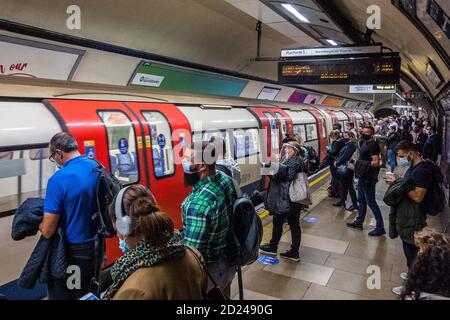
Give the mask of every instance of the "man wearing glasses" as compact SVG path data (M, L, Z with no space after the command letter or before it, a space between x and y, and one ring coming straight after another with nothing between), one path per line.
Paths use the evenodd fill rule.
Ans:
M97 163L79 154L77 141L70 133L62 132L55 135L50 142L50 149L51 155L49 160L56 163L59 169L48 181L44 206L44 215L39 230L46 239L51 239L57 231L58 225L62 227L65 234L66 253L68 266L76 266L80 267L81 283L81 288L69 289L66 279L56 279L49 276L48 283L48 298L62 300L77 299L88 293L90 281L93 276L95 265L95 242L97 227L91 218L97 209L96 189L98 174L93 171Z

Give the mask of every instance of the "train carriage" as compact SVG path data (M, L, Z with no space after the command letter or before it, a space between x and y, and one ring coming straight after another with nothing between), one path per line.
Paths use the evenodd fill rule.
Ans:
M48 141L56 132L65 131L72 133L78 142L81 153L95 158L101 162L125 184L140 183L151 189L163 210L169 214L178 229L182 226L180 204L190 191L183 183L183 172L180 160L184 149L191 141L208 140L214 135L220 135L225 138L229 155L241 163L241 187L245 193L250 194L267 186L260 173L261 163L280 151L283 137L298 134L317 151L321 159L325 158L328 141L327 135L333 123L349 121L362 116L349 110L336 109L332 111L316 106L276 102L271 105L248 99L238 99L175 95L153 95L147 99L129 97L129 101L119 97L114 100L111 95L96 95L95 100L75 99L73 95L68 99L37 99L32 102L28 101L6 100L0 101L0 113L8 116L0 118L0 216L12 215L19 204L28 197L44 197L47 180L57 169L54 163L49 161ZM118 248L116 239L110 239L107 244L107 264L112 263L121 253ZM264 130L268 135L260 134L260 129Z

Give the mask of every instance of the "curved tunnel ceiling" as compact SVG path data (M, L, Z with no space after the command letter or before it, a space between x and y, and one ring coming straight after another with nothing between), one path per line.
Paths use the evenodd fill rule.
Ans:
M367 9L370 5L377 4L381 10L381 29L375 31L372 38L376 42L381 42L387 47L393 50L401 53L402 61L402 72L412 79L421 90L428 91L433 97L437 95L443 86L436 88L428 79L426 75L427 64L431 60L435 65L444 78L445 83L450 80L450 71L442 59L427 39L405 15L389 0L371 1L373 0L330 0L334 5L339 8L339 13L343 15L357 29L363 34L366 30L366 23L368 18ZM444 4L447 1L439 1Z

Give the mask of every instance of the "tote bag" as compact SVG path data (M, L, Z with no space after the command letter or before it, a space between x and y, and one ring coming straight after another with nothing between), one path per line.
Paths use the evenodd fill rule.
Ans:
M289 194L291 202L307 205L312 205L311 195L311 191L309 185L308 180L305 173L297 173L295 178L292 182L289 189Z

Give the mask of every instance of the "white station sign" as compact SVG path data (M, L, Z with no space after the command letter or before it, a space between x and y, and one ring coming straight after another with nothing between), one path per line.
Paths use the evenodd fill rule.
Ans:
M382 53L381 46L377 45L375 46L370 46L348 47L340 47L320 48L294 49L285 49L281 51L281 57L284 58L307 57L327 56L344 55L372 54L377 53Z
M355 93L353 94L362 93L367 93L374 94L378 93L385 94L392 94L396 93L396 86L394 85L350 85L350 93Z
M64 47L56 45L21 39L0 35L0 75L9 75L60 80L71 80L75 71L83 56L86 51L77 49Z
M276 88L264 87L263 89L258 96L257 99L273 101L276 97L280 91L280 89Z

